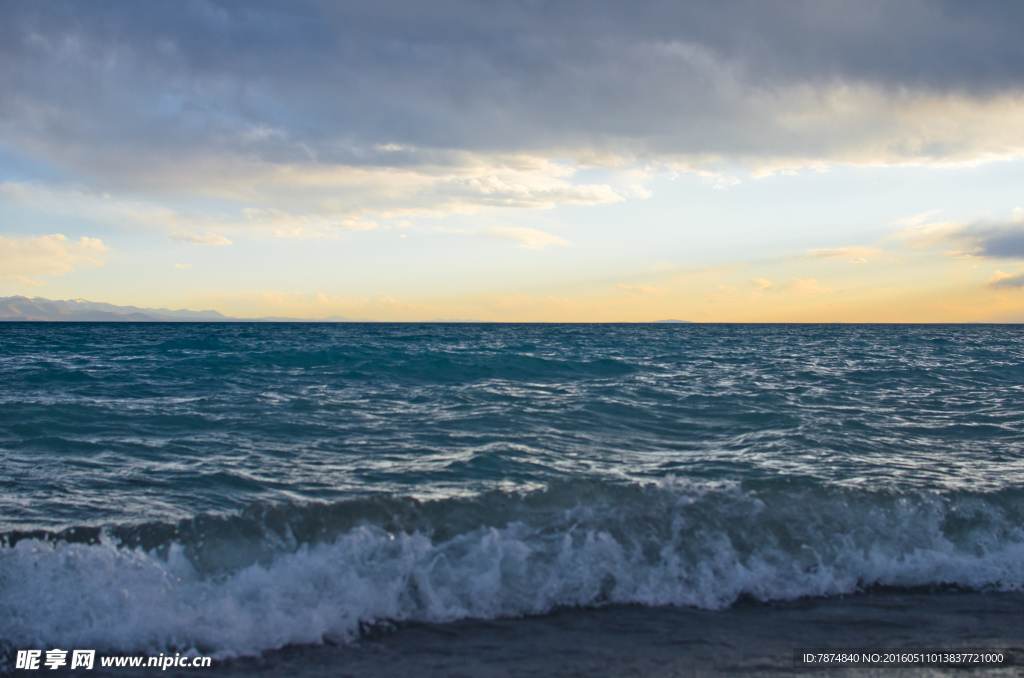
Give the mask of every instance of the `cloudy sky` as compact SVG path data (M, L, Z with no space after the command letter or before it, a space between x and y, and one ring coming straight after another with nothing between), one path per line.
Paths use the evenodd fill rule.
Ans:
M521 321L1024 321L1024 3L902 0L853 2L524 0L503 2L387 0L372 3L184 0L62 2L11 0L0 5L0 293L170 308L215 309L234 316L352 317L379 320L467 319Z

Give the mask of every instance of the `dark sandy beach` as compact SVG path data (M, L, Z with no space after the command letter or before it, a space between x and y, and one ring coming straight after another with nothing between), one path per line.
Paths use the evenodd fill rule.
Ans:
M882 592L839 599L809 599L781 604L741 604L722 612L670 607L615 606L586 610L565 610L543 616L518 619L403 625L392 630L375 628L357 643L286 648L255 659L242 659L220 663L211 668L161 672L169 676L207 675L285 677L343 676L353 678L420 676L427 678L509 678L522 676L676 678L704 676L784 676L789 675L884 676L888 677L954 675L1021 676L1020 666L965 668L961 667L807 668L793 666L795 647L921 650L998 649L1012 651L1019 660L1024 650L1024 594L949 593L944 595ZM155 669L132 671L120 668L104 675L121 677L151 675Z

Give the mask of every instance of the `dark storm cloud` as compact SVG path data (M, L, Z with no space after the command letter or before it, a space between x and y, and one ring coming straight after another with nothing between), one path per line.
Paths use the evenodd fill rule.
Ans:
M828 2L717 1L713 2L427 2L408 0L367 3L283 2L47 2L7 1L0 10L0 141L17 152L103 174L130 175L171 160L225 155L271 163L332 163L365 166L419 166L460 162L461 154L592 148L611 153L772 154L822 155L836 142L799 127L775 125L770 118L788 87L871 86L898 97L907 91L983 98L1024 90L1023 3L890 1ZM953 152L940 145L928 152Z
M980 221L969 225L935 228L930 226L914 227L905 232L905 236L911 239L912 246L919 247L940 246L947 247L952 245L958 248L949 252L954 254L997 259L1024 259L1024 221L1015 220L1011 221ZM1008 283L1001 283L997 286L1007 286Z
M965 232L978 243L975 255L995 258L1024 258L1024 223L974 227L969 229Z
M995 279L989 283L989 287L997 289L1004 288L1019 288L1024 287L1024 273Z

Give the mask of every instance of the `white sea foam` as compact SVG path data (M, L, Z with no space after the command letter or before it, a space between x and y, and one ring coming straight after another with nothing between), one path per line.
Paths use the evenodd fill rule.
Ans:
M266 560L221 573L200 573L181 544L172 544L163 555L104 543L88 544L23 540L0 551L0 638L18 647L83 647L130 652L196 649L221 656L256 653L288 644L317 643L326 638L353 639L362 624L386 620L443 621L543 613L556 607L624 603L724 608L745 594L761 601L847 594L875 585L905 587L944 585L1009 590L1024 589L1024 535L998 503L976 498L845 496L785 494L757 496L731 488L700 492L671 484L643 493L633 502L579 505L497 527L478 527L442 540L418 531L392 533L370 524L349 529L330 543L308 544Z

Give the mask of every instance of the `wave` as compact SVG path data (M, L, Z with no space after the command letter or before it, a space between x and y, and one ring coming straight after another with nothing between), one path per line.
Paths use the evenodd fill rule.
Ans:
M387 621L438 622L542 614L561 607L624 603L724 609L742 598L764 601L852 594L875 587L992 590L1024 589L1024 495L1014 490L991 493L905 493L817 488L794 479L753 484L700 486L671 478L648 486L571 481L523 495L497 493L429 502L386 498L328 504L255 506L234 516L203 515L174 524L157 523L4 535L0 552L0 639L16 647L69 646L128 652L198 651L219 656L247 655L287 645L354 639L366 625Z

